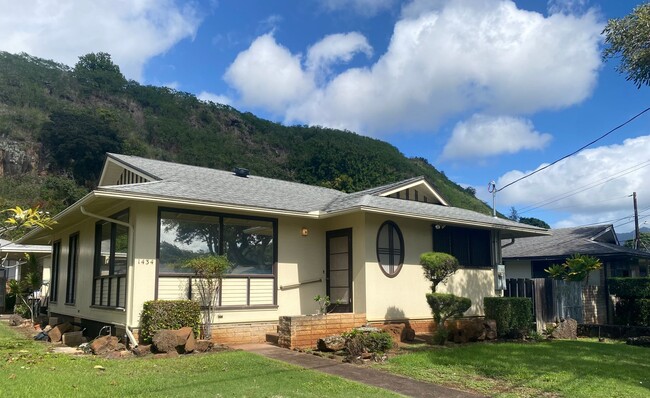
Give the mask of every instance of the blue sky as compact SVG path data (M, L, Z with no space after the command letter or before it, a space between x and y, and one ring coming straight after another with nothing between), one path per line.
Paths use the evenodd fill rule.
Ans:
M128 77L146 84L163 85L286 124L314 124L346 129L390 142L406 155L423 157L455 182L476 187L478 197L492 203L486 184L494 179L499 187L575 150L650 106L649 87L637 88L614 70L616 62L601 61L602 31L607 19L625 16L640 2L572 0L528 1L468 0L297 0L181 1L167 0L111 1L0 1L0 50L27 53L73 65L80 54L107 51ZM542 218L555 228L613 221L619 232L631 230L632 192L637 191L642 224L650 218L650 112L581 153L497 193L497 208L506 214L513 205L523 216Z

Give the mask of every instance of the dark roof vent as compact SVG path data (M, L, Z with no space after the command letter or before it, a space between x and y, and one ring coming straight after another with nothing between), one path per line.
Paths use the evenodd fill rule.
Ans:
M234 174L239 177L247 178L249 174L249 169L236 167L233 170Z

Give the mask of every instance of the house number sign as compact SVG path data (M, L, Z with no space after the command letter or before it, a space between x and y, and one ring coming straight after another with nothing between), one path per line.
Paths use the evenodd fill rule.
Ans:
M155 265L156 260L154 259L136 259L136 265Z

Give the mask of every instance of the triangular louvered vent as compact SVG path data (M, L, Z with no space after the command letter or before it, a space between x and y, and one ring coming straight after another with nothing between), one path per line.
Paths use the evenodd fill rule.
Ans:
M116 185L122 185L140 183L149 182L149 179L145 178L140 175L133 172L125 169L121 174L117 181Z

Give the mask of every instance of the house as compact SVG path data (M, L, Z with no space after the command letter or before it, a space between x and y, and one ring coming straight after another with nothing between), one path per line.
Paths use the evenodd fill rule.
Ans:
M25 245L12 242L4 239L0 239L0 313L9 310L5 307L7 291L7 283L11 280L20 280L22 271L21 267L24 263L26 254L34 255L42 272L43 284L40 290L36 294L39 301L38 308L46 308L47 304L47 290L49 282L49 265L51 246L47 245Z
M364 315L368 322L410 320L413 325L431 323L431 314L424 295L431 290L419 263L420 254L433 249L453 253L463 266L440 290L472 298L472 306L467 315L482 315L482 297L500 294L495 288L495 265L501 262L500 240L547 234L545 230L449 206L423 176L349 195L332 189L255 176L240 168L230 172L109 153L96 189L56 216L54 230L35 230L23 237L23 243L50 243L52 247L52 275L49 310L53 316L67 317L91 331L105 323L121 330L127 328L137 330L144 301L195 297L190 271L181 266L184 259L204 253L225 253L235 265L223 282L213 334L217 340L257 341L276 329L279 316L313 314L319 310L313 296L327 294L336 305L330 310Z
M575 254L589 255L598 258L604 265L599 271L592 271L583 290L584 316L585 323L610 323L613 318L613 303L607 292L607 277L633 277L648 276L648 268L650 264L650 253L628 248L620 245L613 224L581 227L556 229L551 230L552 235L510 240L504 240L502 244L503 261L506 267L507 278L525 279L530 278L548 278L547 272L543 271L553 264L562 264L569 257Z

